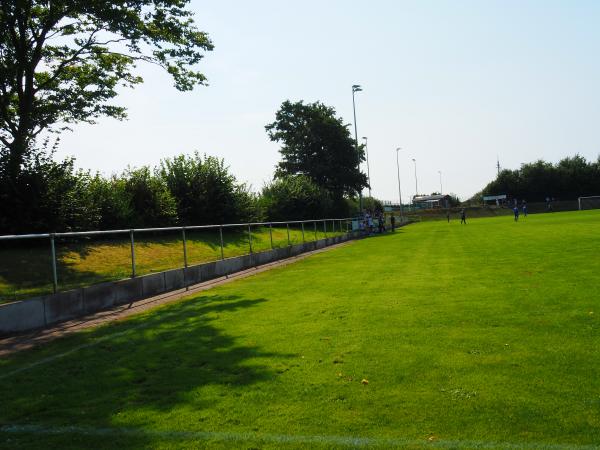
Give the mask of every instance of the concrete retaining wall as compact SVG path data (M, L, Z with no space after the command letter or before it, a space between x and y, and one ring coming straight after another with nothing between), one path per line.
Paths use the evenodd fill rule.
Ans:
M361 236L358 232L350 232L349 234L261 252L173 270L112 282L108 282L77 289L0 305L0 335L8 335L41 328L64 321L139 300L182 288L258 266L284 259Z
M0 305L0 331L5 334L25 331L43 327L46 325L43 299L37 298Z

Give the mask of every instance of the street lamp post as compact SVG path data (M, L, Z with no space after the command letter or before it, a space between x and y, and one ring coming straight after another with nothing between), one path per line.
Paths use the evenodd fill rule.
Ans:
M397 165L398 185L399 200L400 214L400 219L401 225L403 222L403 213L402 206L401 185L400 181L399 160L399 151L401 150L401 146L396 149L397 157Z
M355 93L362 91L361 85L352 85L353 112L354 118L355 143L355 148L358 156L358 148L357 127L356 118L355 97ZM362 189L359 192L359 206L360 212L362 215L363 210ZM360 172L360 159L358 165Z
M414 158L412 158L413 164L414 162L415 178L415 197L419 196L418 195L418 191L417 174L416 159Z
M440 171L438 171L440 180L440 194L443 195L442 182L442 172Z
M370 199L372 197L371 193L371 189L370 170L369 163L368 144L368 138L366 137L362 137L365 143L366 156L367 168L367 172L369 188L369 195Z

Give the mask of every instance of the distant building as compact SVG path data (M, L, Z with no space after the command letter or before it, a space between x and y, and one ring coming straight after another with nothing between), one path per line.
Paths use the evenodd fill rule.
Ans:
M424 209L444 208L448 208L450 205L450 195L435 194L437 195L425 195L413 196L413 203L416 207Z
M506 194L503 194L499 195L494 195L482 196L484 205L487 205L491 203L487 202L493 202L492 204L495 204L499 206L502 205L507 202L507 196Z

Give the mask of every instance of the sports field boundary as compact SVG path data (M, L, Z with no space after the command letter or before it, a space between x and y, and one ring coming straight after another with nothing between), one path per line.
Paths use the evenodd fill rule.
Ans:
M146 298L127 304L114 306L109 309L89 314L33 331L15 334L0 338L0 357L19 351L24 350L47 343L63 336L85 329L99 326L106 323L124 319L132 315L138 314L161 305L174 302L191 295L208 290L220 285L241 279L279 267L285 266L316 254L349 244L349 239L344 241L272 262L242 270L195 284L190 286ZM356 235L352 240L357 239Z

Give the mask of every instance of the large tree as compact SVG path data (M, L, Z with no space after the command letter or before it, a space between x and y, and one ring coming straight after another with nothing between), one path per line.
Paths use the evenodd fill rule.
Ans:
M364 151L361 145L357 148L348 128L341 118L337 117L335 109L318 102L305 104L301 101L293 103L286 100L277 112L275 121L265 127L271 140L282 143L280 151L282 158L276 169L275 178L290 175L306 175L318 185L328 190L336 197L356 195L361 189L367 186L367 177L359 169L360 162L364 161Z
M91 122L102 115L122 119L125 115L125 109L110 102L117 94L117 86L133 86L143 81L134 71L139 62L153 63L163 68L173 77L176 89L185 91L205 82L205 76L194 68L205 52L213 49L209 36L195 27L191 12L185 8L190 0L1 0L0 5L0 156L10 180L16 180L37 135L45 130L58 130L76 122Z

